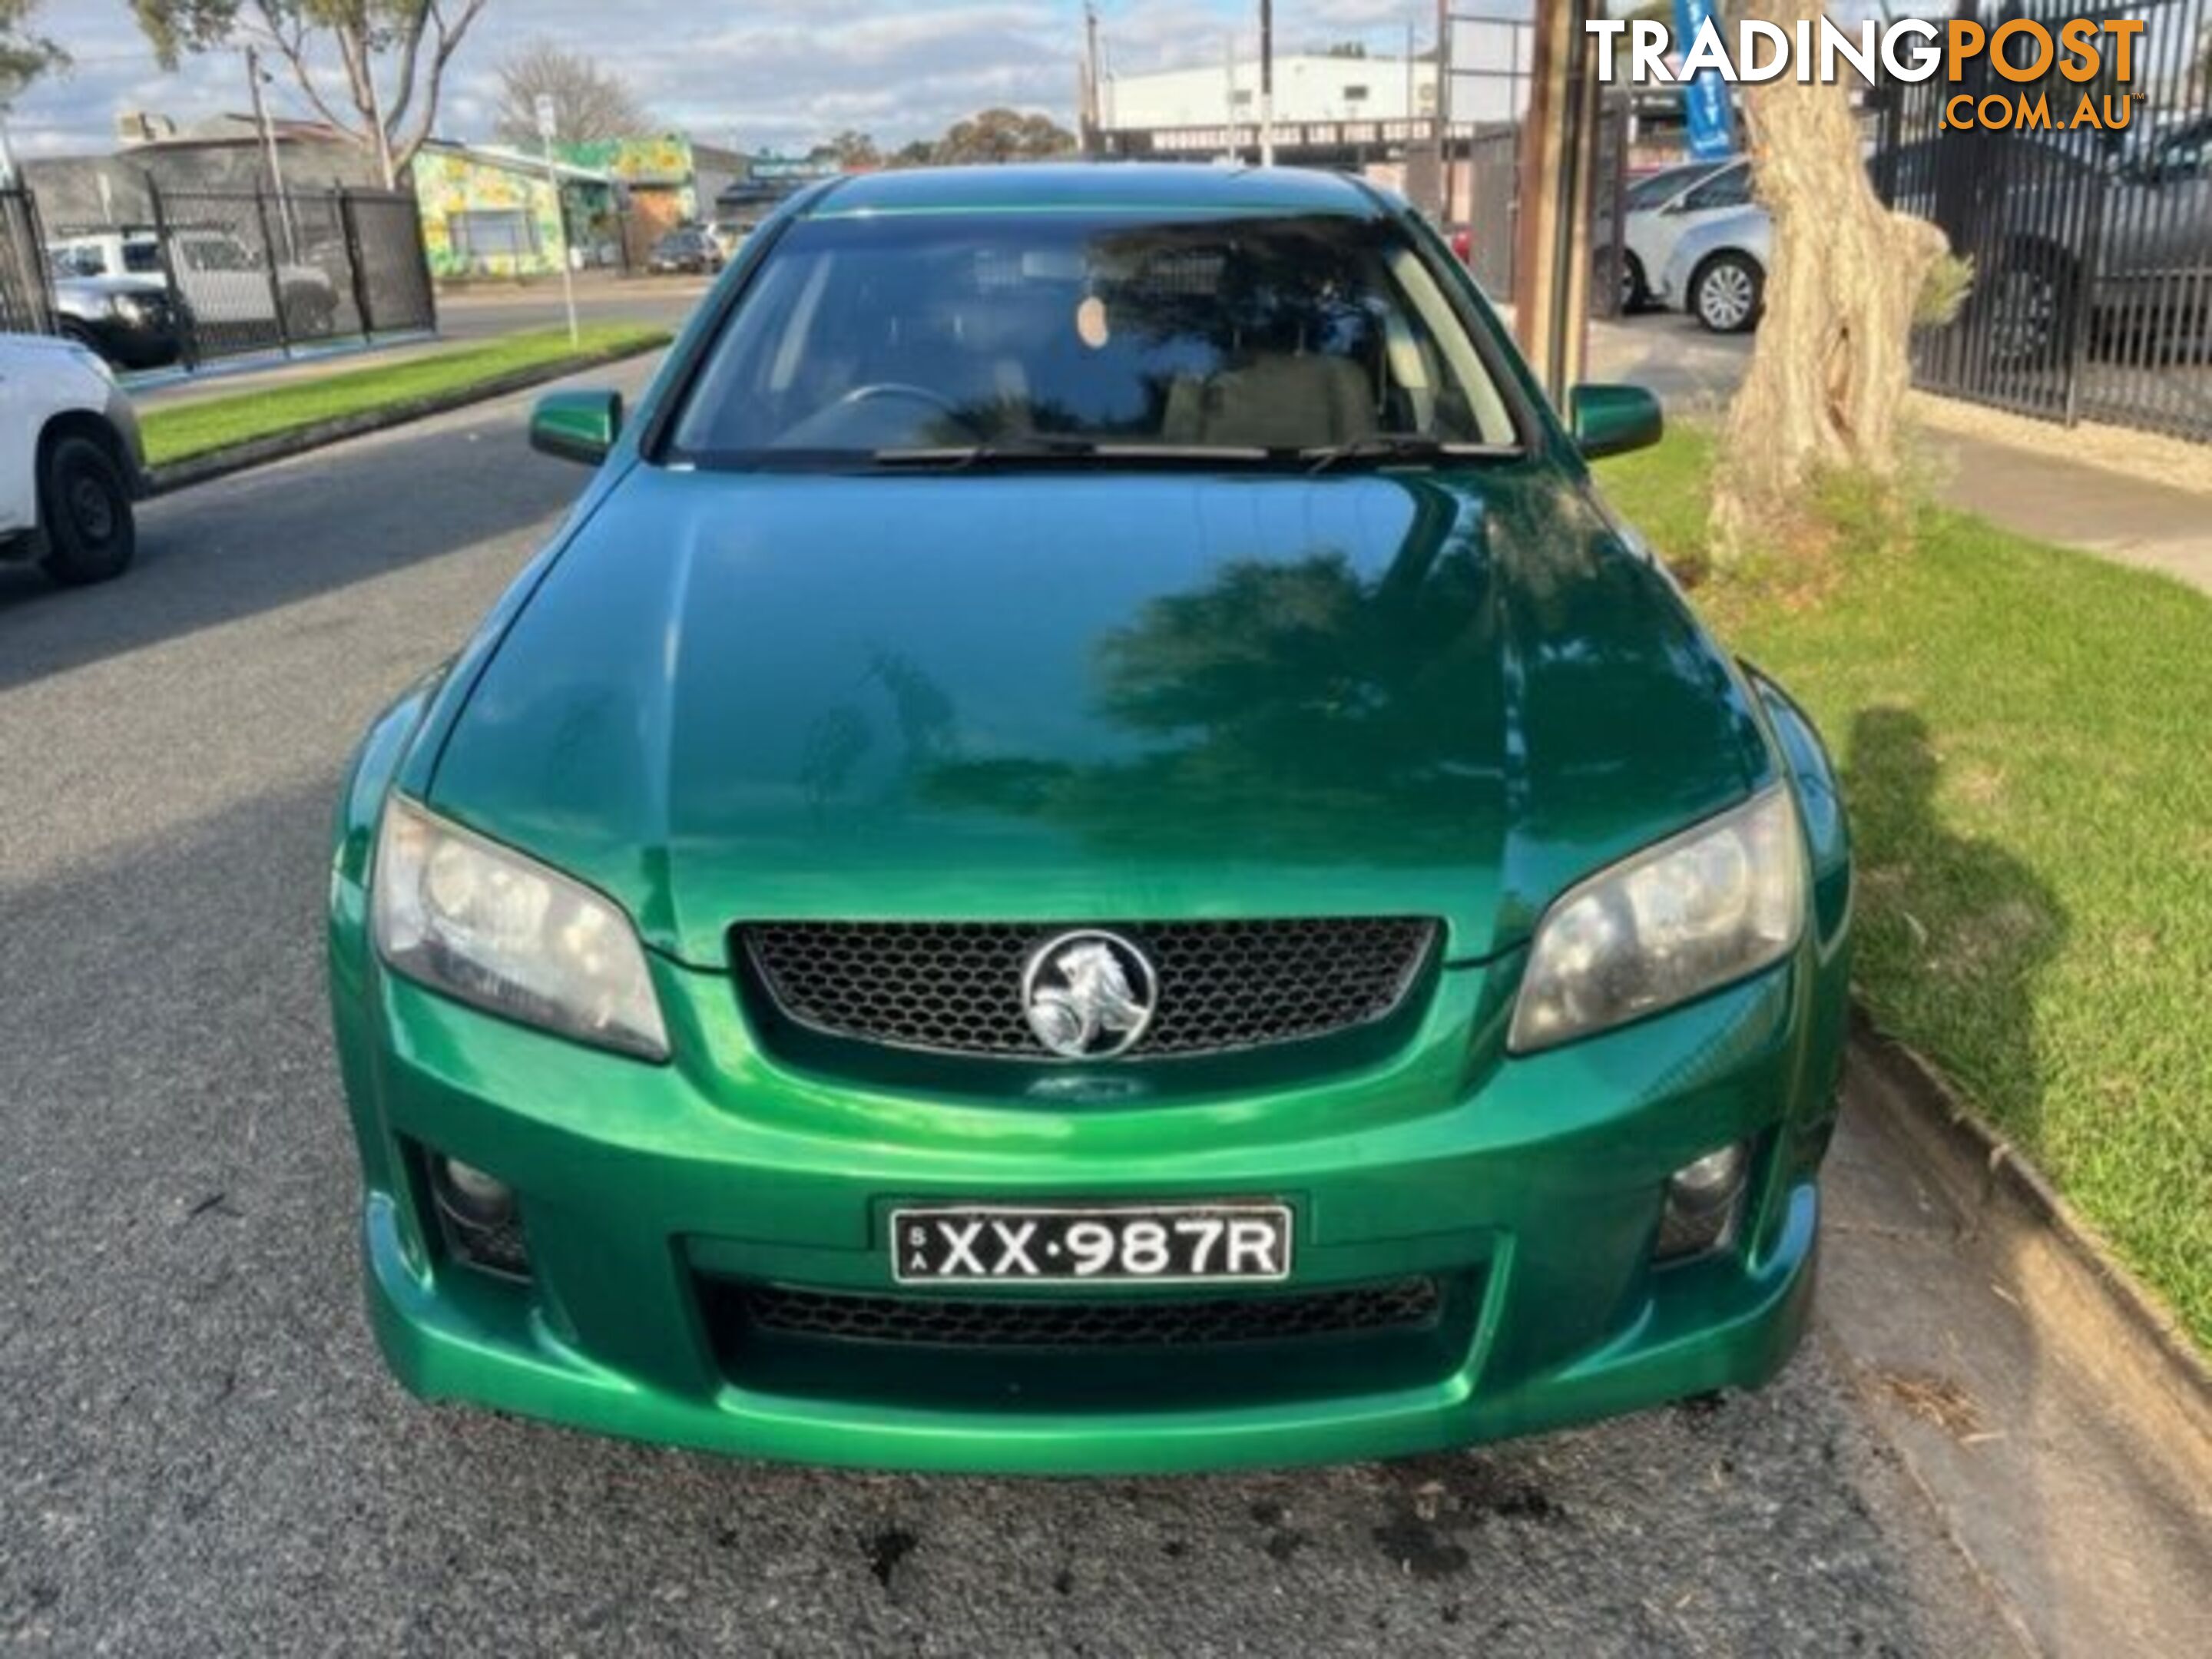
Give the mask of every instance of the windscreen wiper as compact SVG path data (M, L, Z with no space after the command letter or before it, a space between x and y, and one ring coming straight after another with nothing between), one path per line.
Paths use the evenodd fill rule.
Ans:
M886 448L875 451L871 459L877 465L903 467L958 469L984 465L1092 459L1101 452L1096 441L1060 435L1033 434L1018 438L991 441L974 444Z
M954 470L999 465L1051 464L1070 461L1099 461L1121 464L1173 463L1229 464L1263 462L1270 459L1269 452L1257 447L1103 441L1062 434L1032 434L966 445L878 449L870 457L873 464L884 466Z
M1322 473L1343 465L1358 462L1415 465L1462 459L1497 459L1516 453L1504 447L1474 443L1457 443L1413 434L1376 434L1297 451L1298 458L1306 463L1309 473Z

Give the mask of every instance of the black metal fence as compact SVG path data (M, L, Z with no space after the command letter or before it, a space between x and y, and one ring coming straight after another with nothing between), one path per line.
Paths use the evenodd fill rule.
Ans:
M1466 218L1469 228L1469 267L1486 294L1503 300L1514 294L1521 201L1521 142L1525 125L1516 122L1480 131L1453 147L1453 159L1464 179ZM1609 101L1598 112L1591 171L1589 246L1594 266L1589 289L1589 310L1593 316L1613 317L1620 312L1630 113L1625 103Z
M2148 6L2129 92L2104 79L2078 85L2055 74L2021 85L1990 73L1960 86L1937 80L1888 88L1872 172L1878 189L1893 207L1934 220L1975 267L1973 294L1954 323L1922 331L1914 350L1917 380L1931 389L2068 423L2087 418L2212 440L2212 0L2166 0ZM1960 95L2002 100L2013 112L2006 126L1945 124ZM2014 0L2014 13L2051 24L2111 10L2075 0ZM2093 100L2100 126L2075 121L2084 97Z
M259 191L162 189L149 181L149 216L143 222L56 225L40 232L34 204L24 196L28 230L20 234L0 226L0 267L20 262L24 247L34 251L27 268L58 283L56 326L69 327L73 280L132 277L165 288L178 332L176 356L188 368L211 359L292 349L339 339L434 330L437 317L415 198L408 192L343 189L275 194Z
M0 331L45 333L52 327L46 263L43 255L35 202L27 191L19 189L0 190Z

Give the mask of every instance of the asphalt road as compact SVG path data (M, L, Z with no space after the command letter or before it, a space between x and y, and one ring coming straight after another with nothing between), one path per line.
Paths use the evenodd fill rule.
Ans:
M2012 1649L2008 1628L1816 1343L1771 1389L1523 1443L1394 1464L1204 1479L1024 1483L881 1476L769 1467L638 1447L409 1400L384 1375L361 1316L354 1244L355 1166L325 1036L319 945L326 819L348 746L376 708L448 652L552 525L583 475L524 451L517 399L191 491L147 508L142 566L109 588L57 594L22 571L0 575L0 1646L114 1654L828 1651L978 1653L1991 1654Z
M440 333L451 339L482 338L520 330L562 326L567 314L562 289L556 280L533 283L526 286L492 284L442 294L439 301ZM673 329L681 326L710 285L708 278L680 276L614 278L594 273L580 279L575 289L580 322L639 322Z

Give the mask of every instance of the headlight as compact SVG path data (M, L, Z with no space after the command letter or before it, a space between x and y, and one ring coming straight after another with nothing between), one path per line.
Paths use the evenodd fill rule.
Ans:
M136 295L118 295L112 299L112 303L115 314L131 322L143 322L148 313L148 309L144 301Z
M371 893L374 936L381 957L394 971L489 1012L636 1056L659 1061L669 1054L667 1038L639 941L629 917L599 894L544 866L462 829L396 795L386 805Z
M1793 798L1779 786L1742 805L1618 864L1567 892L1552 907L1538 929L1515 1010L1509 1044L1516 1054L1546 1048L1675 1005L1771 965L1786 955L1798 939L1805 908L1804 855Z

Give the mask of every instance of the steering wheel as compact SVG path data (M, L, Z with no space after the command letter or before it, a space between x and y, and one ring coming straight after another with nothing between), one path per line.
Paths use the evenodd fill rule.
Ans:
M926 404L973 430L973 425L957 405L941 393L911 383L882 382L857 386L841 397L834 407L842 409L884 399L901 398Z
M942 428L949 422L955 428L954 442L981 441L982 432L949 397L925 387L908 383L880 382L854 386L778 435L776 444L782 447L881 447L945 443ZM909 407L902 412L896 406L902 402Z

